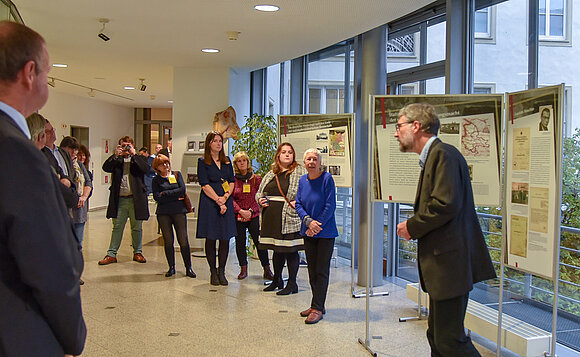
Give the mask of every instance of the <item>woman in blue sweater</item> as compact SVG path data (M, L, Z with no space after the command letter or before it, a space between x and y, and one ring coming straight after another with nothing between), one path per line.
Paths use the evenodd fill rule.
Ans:
M173 227L175 230L186 270L186 275L191 278L195 278L196 276L191 267L191 256L187 233L187 220L186 216L187 210L183 199L186 191L185 185L180 171L171 172L169 159L166 155L159 154L153 161L152 167L156 171L157 175L152 179L152 187L153 197L158 203L156 212L159 226L161 229L164 241L164 248L169 267L169 269L164 276L169 277L175 274L175 259Z
M321 153L316 149L307 149L304 154L304 165L309 173L300 177L296 200L296 210L302 222L300 233L304 236L304 243L308 267L309 280L313 295L310 307L299 314L306 318L305 323L310 324L317 323L325 312L325 302L328 288L330 265L335 239L338 234L335 218L336 201L335 190L335 184L331 174L321 170Z

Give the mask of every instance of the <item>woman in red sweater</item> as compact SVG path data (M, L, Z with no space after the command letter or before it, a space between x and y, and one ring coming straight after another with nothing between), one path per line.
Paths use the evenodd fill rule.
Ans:
M259 206L255 199L255 195L261 183L261 177L253 173L248 155L244 151L234 154L233 165L235 176L235 182L233 195L234 211L236 215L236 251L241 270L238 279L245 279L247 276L248 266L246 246L246 230L248 230L255 246L258 247L259 225ZM269 280L273 280L273 275L270 268L267 250L258 249L257 253L264 271L263 278Z

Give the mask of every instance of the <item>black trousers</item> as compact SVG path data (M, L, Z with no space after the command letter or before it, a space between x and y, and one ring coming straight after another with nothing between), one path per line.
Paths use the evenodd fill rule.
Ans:
M229 251L229 245L230 241L229 239L221 240L217 240L206 239L205 244L206 259L207 259L210 270L216 269L216 242L219 242L218 254L219 264L219 268L225 269L226 264Z
M481 356L472 343L470 337L466 336L464 326L464 321L467 305L469 298L469 293L455 298L444 300L433 300L430 296L429 301L429 311L427 337L431 348L431 356L435 357L468 356Z
M164 248L166 257L169 267L175 267L174 235L173 230L174 227L185 267L191 267L191 255L187 232L187 219L185 213L180 213L173 215L165 215L161 214L157 215L158 224L161 229L164 241Z
M259 229L259 217L256 217L247 222L236 221L236 227L237 231L236 238L236 251L240 267L242 266L248 265L247 257L246 242L246 230L248 230L250 234L255 246L258 247ZM260 260L262 267L269 266L269 261L268 254L267 250L257 249L258 256Z
M299 268L299 255L298 251L289 253L282 253L274 251L272 259L274 271L274 282L282 281L282 273L284 265L287 261L288 265L288 276L287 286L292 287L297 287L297 276Z
M308 270L309 280L313 295L310 307L319 311L323 311L325 307L325 302L329 283L330 261L331 260L334 246L335 238L322 238L304 237L304 242L306 257L308 265Z

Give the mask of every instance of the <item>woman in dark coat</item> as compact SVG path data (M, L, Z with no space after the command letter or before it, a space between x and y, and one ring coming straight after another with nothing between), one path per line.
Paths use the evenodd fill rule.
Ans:
M152 180L152 190L154 199L158 202L156 211L158 223L163 235L165 253L169 267L169 271L164 276L169 277L175 275L175 261L174 238L173 230L175 230L181 253L188 277L195 278L196 274L192 271L190 248L187 233L187 219L186 215L187 211L184 201L184 197L186 190L185 184L182 176L179 171L172 172L169 159L167 156L160 154L153 161L152 166L157 174Z
M198 160L198 179L202 189L199 202L196 237L202 239L206 239L205 246L206 257L210 268L210 284L215 285L229 285L225 275L225 269L229 248L229 240L236 235L235 219L232 195L234 188L234 174L231 162L224 153L223 146L223 138L221 134L214 132L210 132L205 139L204 156ZM216 244L219 240L218 256L220 265L216 268Z

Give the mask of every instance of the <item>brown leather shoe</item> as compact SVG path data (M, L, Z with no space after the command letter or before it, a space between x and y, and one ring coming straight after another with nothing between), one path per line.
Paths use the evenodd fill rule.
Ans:
M322 312L318 310L312 309L305 321L306 324L315 324L320 321L323 317L323 313Z
M133 257L133 261L135 261L141 263L146 263L146 260L144 256L140 253L135 253Z
M248 266L246 265L240 267L241 269L241 270L238 276L237 275L237 279L241 280L245 279L248 275L247 271Z
M305 310L300 312L300 316L305 317L309 316L309 314L315 309L311 308L309 308ZM325 308L324 310L323 308L322 314L325 314L326 312Z
M268 280L274 280L274 276L271 270L269 265L263 267L264 272L263 273L263 279Z
M114 257L106 255L103 259L98 262L98 265L107 265L113 263L117 263L117 259Z

